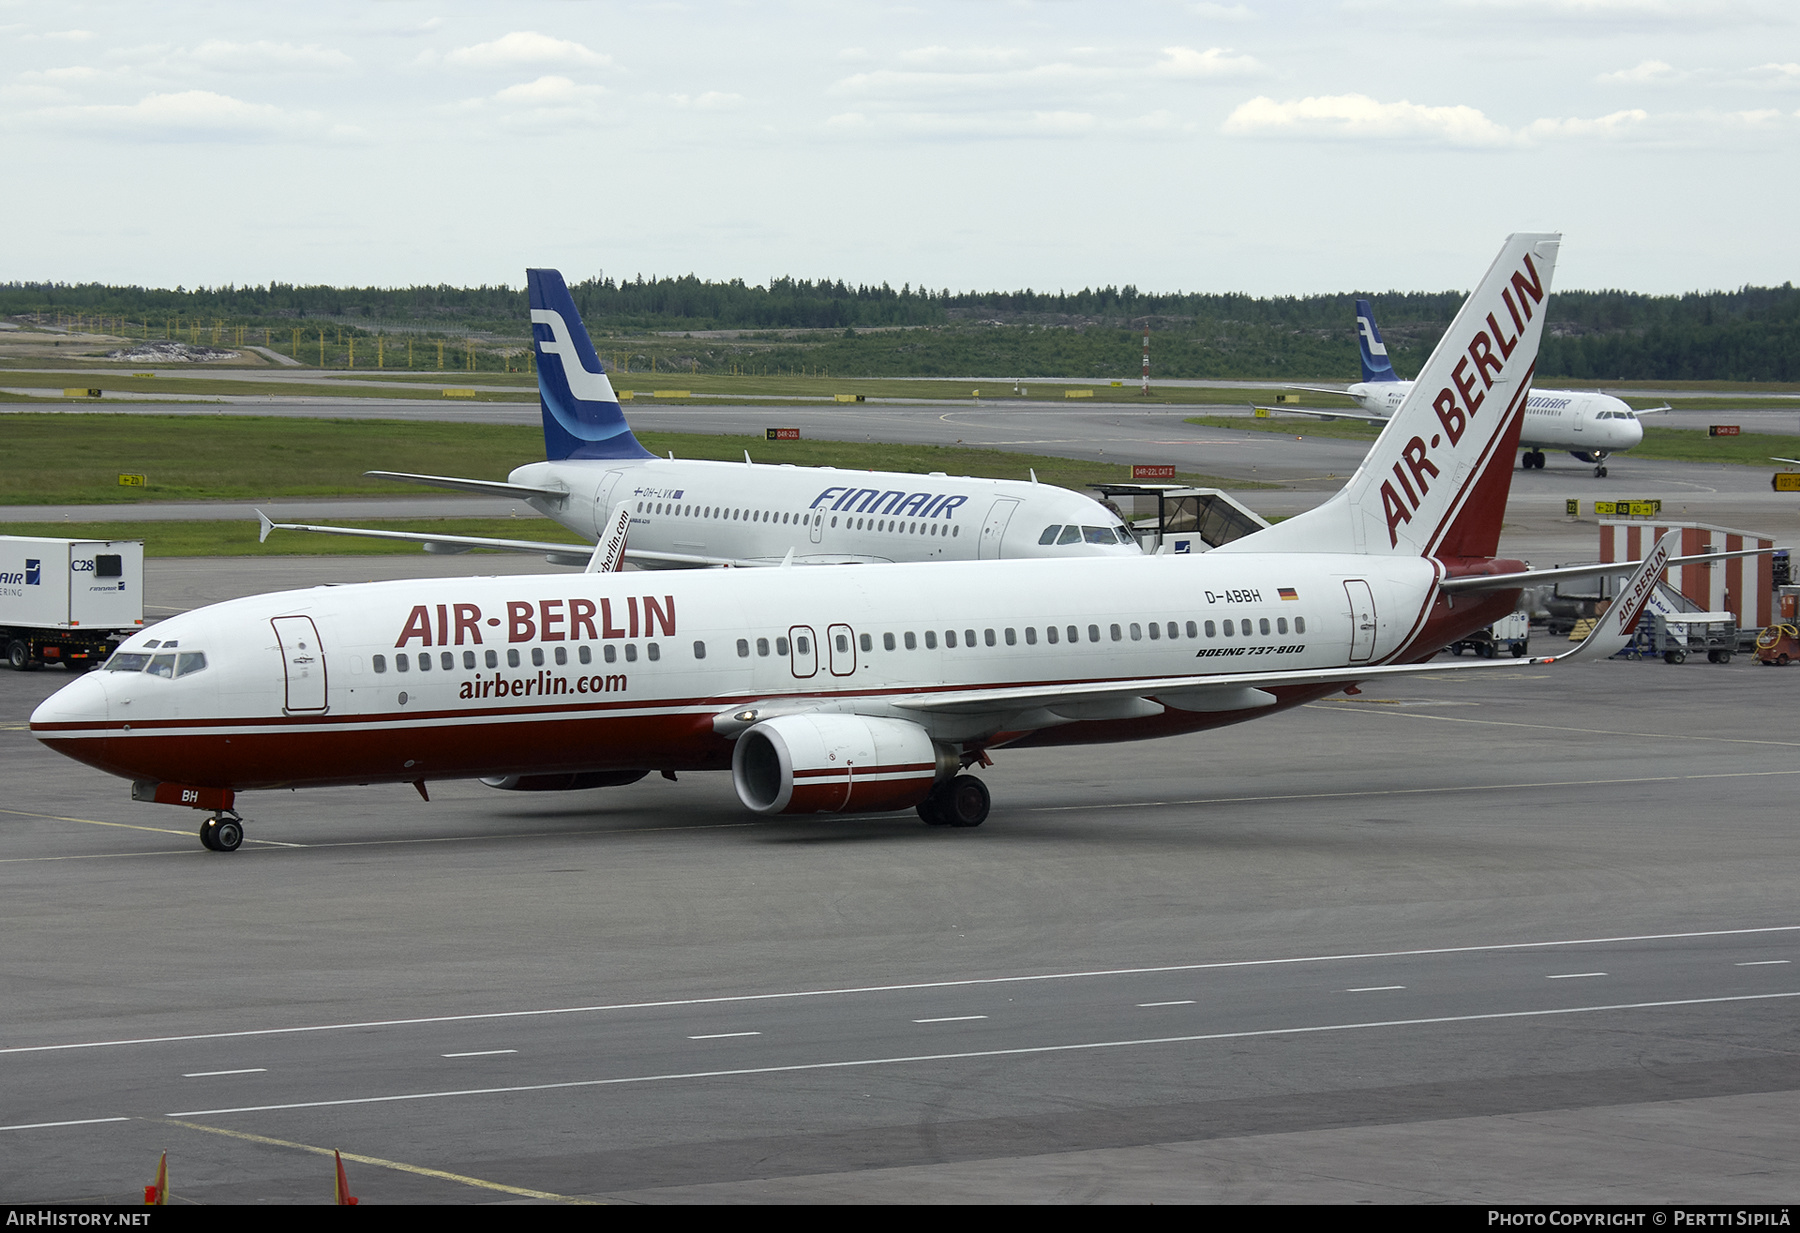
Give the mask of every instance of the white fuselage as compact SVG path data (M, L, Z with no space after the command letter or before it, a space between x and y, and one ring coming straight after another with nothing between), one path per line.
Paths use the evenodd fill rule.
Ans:
M924 562L1029 557L1136 556L1142 553L1118 517L1089 497L1052 485L1018 481L698 460L634 459L537 462L514 469L511 483L567 489L567 502L530 498L534 508L588 539L596 539L617 503L625 503L631 515L628 544L632 552L664 554L672 564L727 561L776 563L792 548L796 561Z
M904 700L951 689L961 694L1088 682L1377 664L1445 641L1445 630L1424 628L1442 566L1413 556L1223 555L1020 561L830 570L697 571L437 579L316 588L235 600L174 617L128 641L106 670L84 676L45 702L31 718L34 734L71 756L128 778L248 788L620 769L705 769L729 765L732 734L716 725L744 707L906 716L938 740L968 747L1028 740L1080 743L1175 734L1268 713L1339 688L1336 684L1217 704L1190 692L1185 702L969 704L927 714L903 709Z
M1643 427L1630 407L1620 399L1599 392L1534 389L1528 397L1519 445L1527 449L1551 449L1603 455L1628 451L1642 442ZM1385 382L1358 382L1344 391L1366 411L1391 417L1414 384L1410 380Z

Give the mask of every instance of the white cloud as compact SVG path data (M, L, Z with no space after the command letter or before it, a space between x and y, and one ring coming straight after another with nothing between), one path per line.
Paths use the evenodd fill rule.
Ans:
M150 94L136 103L125 105L95 105L47 108L27 115L33 120L138 141L186 142L226 140L250 137L277 137L327 133L324 121L315 113L297 113L204 90Z
M1225 133L1243 136L1278 136L1323 139L1350 139L1407 140L1463 147L1493 147L1513 144L1516 139L1509 130L1486 117L1480 110L1463 105L1427 106L1404 101L1386 104L1362 94L1330 95L1278 102L1263 95L1237 107L1221 126Z
M1523 130L1530 137L1547 139L1577 137L1618 137L1636 129L1649 119L1649 114L1640 108L1619 111L1597 119L1567 118L1547 118L1534 121Z
M1240 21L1247 20L1253 17L1251 10L1242 3L1229 5L1204 2L1193 5L1193 11L1198 15L1214 19Z
M249 43L239 43L210 38L181 56L195 63L216 71L255 72L307 72L340 71L354 67L355 62L347 53L315 44L298 45L261 40Z
M717 111L733 109L742 104L744 96L734 93L711 91L695 96L680 94L668 96L678 107L707 111Z
M1006 68L1026 60L1026 55L1022 50L1009 48L953 48L942 46L929 46L902 52L898 58L901 63L919 68L943 71L981 71Z
M1206 79L1238 79L1261 75L1266 72L1265 67L1252 56L1235 54L1232 49L1215 47L1202 51L1180 46L1163 48L1163 58L1153 66L1152 71L1160 76Z
M594 51L580 43L527 31L509 33L497 40L454 50L443 57L445 64L480 69L505 69L542 65L595 68L607 67L612 63L611 57Z
M1598 75L1595 80L1604 84L1658 84L1671 83L1682 79L1689 75L1660 60L1646 60L1631 68Z
M1745 79L1762 84L1791 85L1800 84L1800 63L1775 63L1771 62L1746 70L1742 75Z
M535 107L568 107L588 105L606 92L604 87L578 84L566 77L552 75L504 88L493 95L493 100L504 105Z

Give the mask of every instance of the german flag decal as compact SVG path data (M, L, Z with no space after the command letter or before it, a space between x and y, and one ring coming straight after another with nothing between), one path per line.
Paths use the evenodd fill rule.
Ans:
M1278 594L1283 601L1297 601L1298 597L1297 592L1294 588L1284 588L1278 588Z

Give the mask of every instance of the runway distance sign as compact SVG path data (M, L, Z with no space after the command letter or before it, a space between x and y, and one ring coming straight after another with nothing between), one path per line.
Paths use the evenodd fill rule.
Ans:
M765 438L770 441L783 440L799 440L801 436L800 428L795 427L785 428L766 428L765 433Z
M1133 464L1131 478L1135 480L1174 480L1176 473L1176 467L1171 464Z

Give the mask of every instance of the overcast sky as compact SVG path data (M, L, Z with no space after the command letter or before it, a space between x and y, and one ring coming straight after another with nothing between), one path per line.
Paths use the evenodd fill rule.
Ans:
M569 276L690 273L760 283L775 275L976 289L1134 284L1143 289L1273 293L1469 287L1510 230L1563 230L1559 286L1666 292L1800 278L1800 3L1788 0L1321 0L1317 2L607 3L98 3L0 0L0 278L178 285L263 282L521 284L526 265L557 265Z

